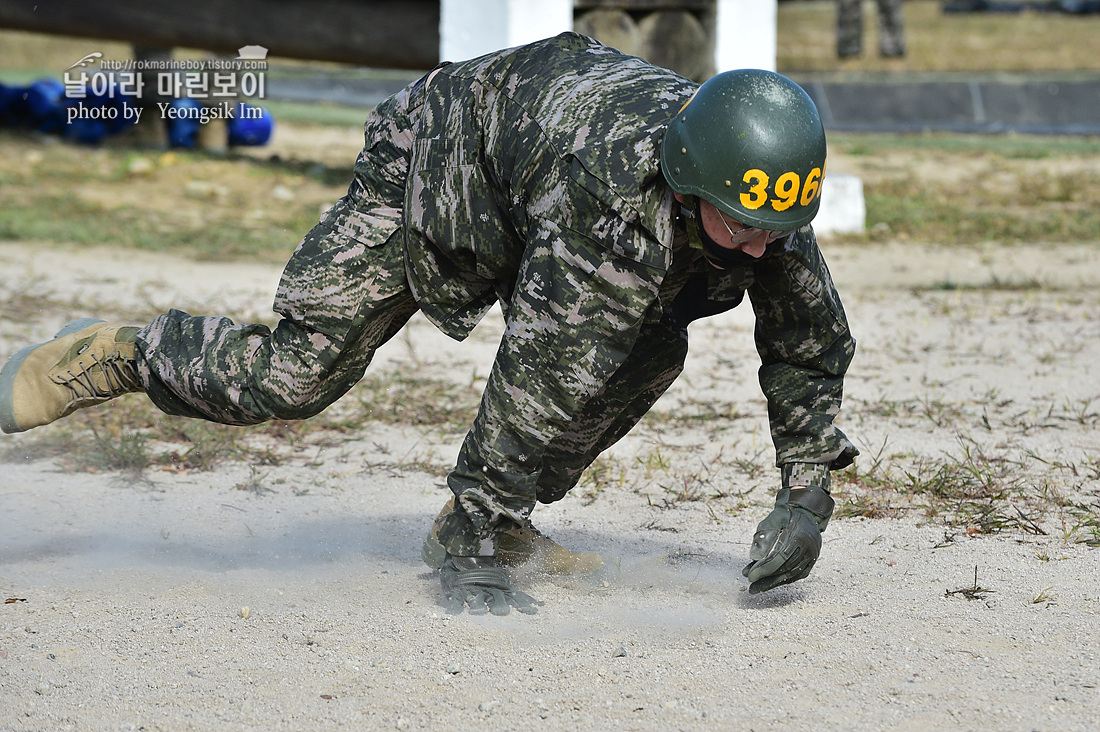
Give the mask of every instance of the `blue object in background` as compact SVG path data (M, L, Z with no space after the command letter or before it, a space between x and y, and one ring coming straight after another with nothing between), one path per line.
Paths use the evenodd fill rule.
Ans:
M151 106L139 110L134 97L121 93L112 80L103 85L98 83L73 91L56 79L44 78L24 87L0 85L0 127L29 128L45 133L60 134L70 141L95 145L109 136L121 133L138 121L140 111L144 115L156 113ZM274 126L273 116L268 110L241 102L232 107L232 115L226 119L229 146L262 146L269 142ZM210 110L204 110L201 102L188 98L172 100L164 119L170 147L191 148L197 146L203 121Z
M100 119L77 118L65 125L64 136L69 140L84 144L93 145L97 144L110 134L109 124L105 121Z
M30 128L44 133L61 134L67 138L81 143L96 144L109 134L132 122L132 120L122 120L125 124L116 128L118 121L109 119L100 112L96 119L76 118L69 122L69 111L79 103L89 107L105 108L105 101L114 106L115 101L105 97L97 99L89 90L87 98L75 101L67 98L65 85L57 79L45 78L36 81L26 87L10 87L0 86L0 126ZM122 118L123 111L119 109L114 113Z
M135 113L136 109L131 97L121 93L118 83L111 79L100 94L95 93L92 88L86 88L86 97L82 100L69 100L69 104L81 104L88 109L102 121L108 134L113 135L121 132L136 123L137 117Z
M193 99L183 98L173 100L168 108L172 111L165 120L168 133L168 139L170 147L192 148L196 146L202 124L201 119L202 105Z
M47 78L33 82L25 91L25 102L30 118L31 125L38 131L49 133L59 133L66 124L66 110L65 87L59 80Z
M228 119L228 141L230 146L263 146L269 141L274 125L273 117L268 110L243 103L237 103L233 118Z
M29 125L29 111L26 105L26 89L22 87L17 87L0 84L0 127L24 127Z

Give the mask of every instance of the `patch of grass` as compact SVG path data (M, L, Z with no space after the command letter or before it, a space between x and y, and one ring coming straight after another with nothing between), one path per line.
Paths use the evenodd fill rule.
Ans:
M381 373L367 375L356 387L351 396L359 406L358 417L384 423L436 427L455 430L467 428L475 417L480 400L481 391L472 384L461 385L406 373Z
M875 401L852 399L849 408L855 417L862 421L872 418L882 418L894 420L927 420L940 429L951 427L966 419L967 415L962 405L926 396L919 399L891 399L881 396Z
M285 261L300 238L315 222L315 211L303 212L285 225L265 223L257 227L243 225L230 217L219 221L203 220L192 223L177 223L134 207L106 208L100 205L63 196L45 195L31 198L24 205L0 208L0 239L46 241L93 246L107 244L154 251L168 251L202 260L223 261L241 259Z
M583 505L591 505L607 488L622 488L626 482L626 469L617 461L611 457L605 455L597 458L582 475L578 485Z
M59 143L41 145L35 138L15 132L0 132L0 178L4 179L5 206L0 207L0 239L69 243L81 245L111 245L177 253L199 259L224 261L238 259L284 262L303 235L316 223L320 208L343 195L351 172L315 163L254 158L237 154L219 155L195 151L164 152L120 147L89 148Z
M164 153L126 148L91 149L63 144L43 146L15 132L0 134L0 179L8 205L0 208L0 239L72 243L89 246L107 244L178 253L200 259L284 261L301 237L316 223L320 207L344 195L350 169L304 160L180 151ZM955 135L846 135L830 135L833 159L850 158L863 181L867 206L867 234L835 237L851 242L893 240L967 244L994 241L1100 241L1100 142L1087 138L986 137ZM738 418L734 405L697 403L653 418L690 425ZM943 175L961 160L983 172L964 175ZM1045 159L1050 169L1036 168L1036 159Z
M1035 409L1011 415L1005 420L1007 425L1025 434L1038 429L1063 429L1075 426L1094 427L1100 423L1100 411L1092 407L1097 397L1091 397L1074 400L1066 399L1061 402L1051 402L1046 409Z
M117 240L124 230L121 221L103 215L98 207L78 200L70 201L62 197L45 196L26 201L23 205L0 208L0 238L14 240L66 241L78 244L98 244Z
M739 453L733 458L726 457L724 447L717 454L704 457L694 449L687 451L691 458L686 461L683 449L665 446L667 453L658 449L636 457L632 469L622 470L620 480L625 482L626 476L642 485L653 487L644 493L649 506L662 510L680 508L688 504L703 504L714 521L719 522L718 511L735 516L750 505L749 495L756 485L746 485L746 477L751 484L768 470L757 461L768 450L762 450L749 458L742 458Z
M245 452L241 439L242 430L197 420L172 420L172 425L177 428L164 435L163 429L161 436L163 441L181 445L179 449L170 449L161 457L160 462L181 471L210 471L222 461L233 458L240 458Z
M269 493L275 493L274 489L270 488L265 485L266 475L259 473L255 466L250 466L250 473L249 477L235 486L236 490L241 490L252 494L255 496L262 496Z
M1075 242L1100 240L1100 210L1091 204L1062 209L1052 206L1051 202L1033 198L1022 192L1010 194L972 189L966 194L938 181L909 176L865 182L868 233L864 237L869 240L897 238L902 240L925 241L955 244L973 244L991 241L1010 243L1041 241Z
M733 402L726 400L704 400L692 398L686 398L674 409L668 411L652 410L643 418L650 424L672 427L696 428L717 423L724 427L736 420L745 417Z
M399 476L408 472L415 472L424 473L442 479L448 475L453 467L452 463L445 463L438 460L431 454L423 454L410 450L406 455L395 461L369 461L363 465L366 473L371 474L382 472L394 476Z
M1054 588L1049 586L1048 587L1042 588L1031 601L1031 604L1035 604L1048 603L1054 600L1055 596L1051 591Z
M960 450L936 456L905 454L884 455L886 440L876 453L865 449L863 458L852 466L833 473L833 496L837 502L834 517L895 518L915 509L947 527L946 542L954 542L957 535L970 537L1006 533L1047 535L1051 521L1061 521L1064 542L1100 546L1100 506L1066 498L1067 481L1074 482L1069 494L1078 493L1088 482L1096 480L1093 464L1087 459L1074 463L1048 459L1026 449L1008 454L1009 446L997 445L1005 451L996 452L965 435L957 434ZM996 394L987 394L986 399L996 399Z
M1065 543L1076 543L1083 544L1093 547L1100 547L1100 505L1081 503L1071 503L1066 510L1067 515L1062 518L1063 536Z
M659 447L641 456L635 458L637 464L642 470L644 479L647 480L651 479L657 475L670 475L672 464L669 458L662 454Z
M261 157L248 156L234 159L240 161L246 161L257 170L277 177L287 175L294 175L309 179L330 188L335 198L343 194L352 176L354 160L349 158L346 165L332 165L305 159L284 159L277 156Z
M926 397L920 401L920 405L917 412L939 428L951 427L964 417L962 409L956 404Z
M1048 160L1054 158L1098 154L1100 143L1095 138L1084 136L1047 136L1012 134L1000 135L968 135L932 132L910 133L870 133L832 132L828 138L830 151L850 156L873 159L894 151L945 153L957 160L963 157L991 157L1011 161Z
M150 465L150 459L146 446L147 439L144 433L124 429L112 424L109 429L97 429L93 426L91 430L93 441L92 449L86 451L86 468L91 471L119 471L140 473Z
M261 105L273 115L277 123L303 123L325 125L362 127L367 115L368 110L356 107L348 107L321 103L315 104L290 102L286 101L264 100Z
M861 469L865 461L857 462L841 471L834 472L832 494L836 504L833 514L835 518L880 518L897 517L905 509L891 502L892 495L896 493L894 480L884 454L889 438L885 438L876 452L870 456L870 465L865 469Z
M900 240L960 244L987 242L1017 243L1035 241L1096 241L1100 235L1100 141L1085 137L1068 138L923 134L903 135L861 135L839 134L830 136L831 155L850 158L846 168L863 179L867 213L867 234L840 238L852 241Z
M696 475L680 476L670 485L661 485L663 493L657 502L650 499L650 504L663 509L673 508L681 504L705 501L711 496L709 481L702 480Z
M884 394L873 400L862 399L855 397L849 397L846 401L845 407L851 413L862 420L868 417L894 418L902 415L912 414L914 401L890 399Z
M963 527L970 535L993 534L1015 529L1030 534L1046 534L1040 525L1044 506L1036 505L1034 486L1030 484L1020 464L1003 456L989 455L974 442L960 438L962 453L961 457L947 456L939 459L920 457L904 470L904 490L924 500L927 516L943 520L948 526Z
M833 492L833 496L836 501L833 517L835 519L861 518L874 519L897 518L902 510L893 505L879 493L871 491L863 493L858 493L838 487Z
M97 407L81 410L48 428L30 434L0 450L0 460L7 461L57 458L66 469L76 472L127 471L139 472L146 469L168 469L178 471L208 471L231 459L258 465L275 465L283 459L273 446L295 444L309 428L305 423L271 422L255 426L241 427L216 424L199 420L166 417L148 401L135 396L121 398Z
M965 244L985 242L1096 241L1100 236L1100 141L1086 137L1070 138L925 134L901 135L866 135L830 134L831 157L849 158L842 168L862 178L867 208L867 234L839 238L852 241L894 240Z
M681 530L675 527L666 526L658 522L658 519L654 518L639 526L639 528L655 531L670 533L679 533Z
M770 451L766 448L761 450L749 457L734 456L728 460L728 464L741 473L749 480L755 480L763 476L771 467L770 461L766 460L760 460ZM715 460L716 463L720 462L721 454Z

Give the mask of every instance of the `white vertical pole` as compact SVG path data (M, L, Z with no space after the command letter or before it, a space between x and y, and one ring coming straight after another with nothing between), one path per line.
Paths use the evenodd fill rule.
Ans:
M718 72L741 68L754 68L775 71L777 64L777 0L718 0L717 4L715 36L715 67Z
M536 41L572 29L573 0L441 0L440 31L440 60L461 61L501 49Z

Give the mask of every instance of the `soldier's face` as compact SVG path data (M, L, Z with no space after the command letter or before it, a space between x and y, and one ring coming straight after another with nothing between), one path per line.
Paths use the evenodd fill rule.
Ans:
M746 228L742 223L724 214L711 204L703 199L699 199L698 209L700 221L707 235L719 246L723 248L741 252L753 258L760 258L764 253L768 243L773 240L770 232L759 230L759 234L754 237L744 241L732 241L741 238L736 236L738 232ZM675 199L685 204L685 197L678 193L674 193Z
M742 252L754 258L759 258L763 255L770 240L769 233L762 230L754 237L742 242L734 242L737 232L746 228L744 224L724 214L711 204L700 199L699 208L700 217L705 231L718 245L724 248Z

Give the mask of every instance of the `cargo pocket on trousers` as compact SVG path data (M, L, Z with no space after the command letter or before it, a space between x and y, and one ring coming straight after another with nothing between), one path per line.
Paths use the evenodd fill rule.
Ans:
M398 209L380 206L363 210L350 204L346 198L332 207L324 218L304 237L285 267L275 299L274 309L285 317L306 324L321 332L340 337L345 329L343 320L354 317L365 301L386 299L407 289L400 232L402 217Z

